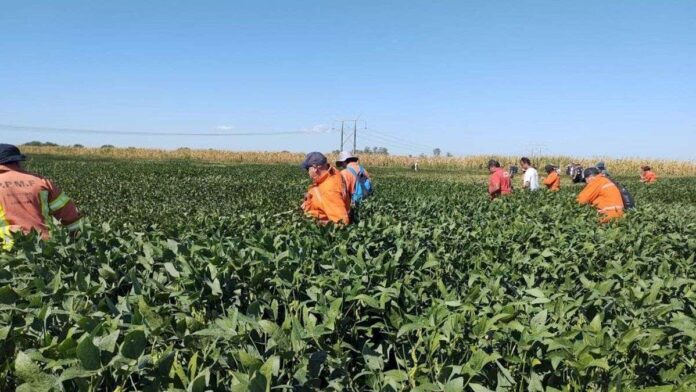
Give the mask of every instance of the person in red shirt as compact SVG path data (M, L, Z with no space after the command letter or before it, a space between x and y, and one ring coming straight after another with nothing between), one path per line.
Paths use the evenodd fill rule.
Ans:
M642 170L640 178L640 181L647 184L651 184L656 182L657 178L656 174L652 171L650 166L645 165L641 167Z
M490 175L489 179L488 192L490 198L494 199L502 195L506 195L511 193L511 182L509 173L501 168L499 162L495 160L490 160L488 164Z
M55 218L70 231L78 230L80 219L80 215L73 201L54 184L49 180L24 170L21 164L26 158L15 145L0 144L0 242L5 250L11 249L13 245L12 232L22 232L26 234L33 230L39 232L44 239L49 238L52 219Z

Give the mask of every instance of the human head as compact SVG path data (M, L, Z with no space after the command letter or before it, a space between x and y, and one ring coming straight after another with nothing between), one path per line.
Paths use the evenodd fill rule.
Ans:
M305 156L305 160L302 162L301 167L306 170L311 178L313 179L317 178L327 170L329 169L328 161L326 157L322 153L318 152L311 152Z
M604 161L600 161L594 166L600 171L606 170L606 167Z
M644 165L640 168L644 171L650 171L651 169L651 167L647 165Z
M22 154L16 146L8 144L0 144L0 164L19 164L19 162L26 160L26 156Z
M531 166L531 162L530 159L526 157L522 157L520 160L520 163L522 167L525 171L527 169Z
M497 160L491 159L488 163L489 172L493 172L498 168L500 168L500 164Z
M552 172L555 170L555 166L551 165L552 164L547 164L545 167L545 172L550 174Z
M585 181L589 183L591 181L598 175L600 174L600 170L596 167L590 167L584 170L584 175Z
M336 160L336 165L341 167L345 167L349 163L358 161L358 157L348 152L342 150Z

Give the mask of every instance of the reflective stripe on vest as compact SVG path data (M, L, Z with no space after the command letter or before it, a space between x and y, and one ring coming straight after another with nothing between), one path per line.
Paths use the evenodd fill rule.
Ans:
M0 239L2 243L2 250L11 250L14 244L11 233L9 221L7 220L4 208L0 203Z
M59 210L67 205L71 200L70 198L63 193L61 193L56 199L49 203L49 210L51 213Z
M70 232L77 230L80 228L82 221L82 219L81 218L76 221L66 226L67 230Z
M44 224L48 225L51 221L50 216L49 203L48 198L49 194L48 191L40 191L39 195L40 201L41 213L44 220Z

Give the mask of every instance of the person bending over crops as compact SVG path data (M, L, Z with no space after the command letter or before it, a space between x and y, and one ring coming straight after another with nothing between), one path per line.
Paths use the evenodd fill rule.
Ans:
M652 171L650 166L646 165L642 166L641 165L641 170L640 181L647 184L655 183L657 181L657 177L655 173Z
M489 179L488 192L490 199L494 199L502 195L506 195L512 193L511 187L510 174L501 168L499 162L495 160L490 160L488 164L490 175Z
M617 185L603 174L595 167L591 167L584 170L584 177L587 184L577 197L577 202L582 205L587 204L592 204L601 216L601 222L605 223L624 215L624 205L622 195Z
M49 227L54 216L71 232L77 231L80 220L80 215L73 201L49 180L24 170L21 162L27 159L16 146L5 144L0 144L0 239L3 249L10 250L13 246L12 233L20 231L27 234L33 230L37 231L46 240L49 236Z
M358 157L346 151L341 151L336 161L336 166L342 169L341 174L346 184L347 189L350 196L352 205L357 205L372 193L372 182L369 174L359 162Z
M321 152L310 152L300 166L306 170L313 183L305 195L302 207L306 214L318 219L322 223L332 222L336 223L349 224L350 206L350 197L348 193L344 179L338 171L329 165L326 157Z
M560 191L561 178L556 167L552 165L545 165L545 172L547 173L547 177L543 180L543 184L546 186L549 191L554 192Z

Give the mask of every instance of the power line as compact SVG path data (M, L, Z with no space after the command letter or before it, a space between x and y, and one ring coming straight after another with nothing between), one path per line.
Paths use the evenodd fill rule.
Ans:
M401 141L389 139L377 134L371 133L365 136L370 136L374 140L378 140L383 143L387 143L391 144L405 148L418 150L421 151L425 150L428 151L432 149L432 146L421 145L413 143L406 141Z
M408 151L416 153L425 153L424 149L414 147L405 145L399 145L390 141L379 140L373 137L375 135L366 135L362 138L374 144L382 144L382 145L386 144L386 148L387 147L394 149L399 149Z
M48 127L26 126L16 125L0 124L0 130L26 131L30 132L47 133L76 133L89 134L112 135L149 136L188 136L211 137L246 136L271 136L282 135L305 134L316 134L334 132L330 130L320 132L309 130L290 131L268 132L264 131L258 132L203 132L199 133L193 132L164 132L142 131L97 130Z
M414 142L405 139L401 136L392 135L382 131L376 131L372 130L371 132L376 136L381 136L382 138L389 139L396 141L400 143L412 145L421 148L427 148L429 149L433 147L422 143Z

